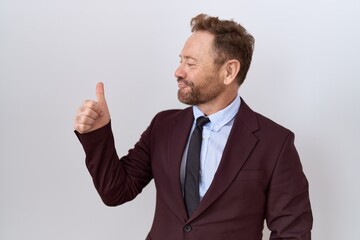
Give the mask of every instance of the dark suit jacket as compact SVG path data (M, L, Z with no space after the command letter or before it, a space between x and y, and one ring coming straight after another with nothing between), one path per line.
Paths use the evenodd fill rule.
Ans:
M85 150L87 167L93 179L96 188L105 204L112 206L121 204L135 198L153 178L156 186L156 207L153 225L146 239L159 240L262 240L264 218L271 232L271 239L311 239L312 217L308 192L308 183L302 169L299 157L294 146L294 134L290 131L251 110L242 99L241 106L235 120L219 166L210 187L192 216L188 218L182 194L180 179L180 165L193 121L192 109L164 111L156 115L133 149L119 161L116 151L110 124L98 130L85 134L77 134Z

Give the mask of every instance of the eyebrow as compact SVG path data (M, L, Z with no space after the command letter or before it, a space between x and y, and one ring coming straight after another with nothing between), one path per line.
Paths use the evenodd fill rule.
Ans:
M187 59L185 60L190 59L191 59L195 61L199 60L198 59L190 56L182 56L180 53L179 57L182 58Z

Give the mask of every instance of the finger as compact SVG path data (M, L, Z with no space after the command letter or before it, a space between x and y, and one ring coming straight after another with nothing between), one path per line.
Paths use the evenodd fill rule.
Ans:
M104 84L102 82L98 82L100 83L97 83L96 88L96 94L98 103L102 103L106 102L105 98L104 89Z
M75 130L82 134L88 132L92 127L91 125L81 124L80 124L76 122L75 121L74 128Z
M88 100L84 101L84 102L82 106L84 108L88 108L92 110L97 113L97 114L101 116L102 115L102 111L99 106L98 102L91 100Z
M77 122L75 123L89 125L94 125L96 120L97 119L94 119L86 115L80 114L79 113L76 117L75 121Z
M85 100L82 105L82 107L87 107L94 110L95 111L97 111L99 107L97 102L92 100Z
M92 108L85 105L83 106L82 106L78 109L78 113L76 114L81 115L82 115L86 116L95 120L100 116L101 116L101 113L99 113L99 110L95 110Z

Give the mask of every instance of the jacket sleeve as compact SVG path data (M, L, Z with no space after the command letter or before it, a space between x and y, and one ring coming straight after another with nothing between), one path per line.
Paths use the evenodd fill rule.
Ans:
M152 178L150 150L149 146L151 126L143 133L140 139L136 144L133 149L129 150L128 154L120 159L116 152L114 140L110 122L109 124L90 133L82 134L75 132L83 147L86 157L86 165L98 192L104 203L109 206L116 206L134 199L151 180Z
M266 219L268 227L271 232L270 240L288 239L295 240L311 240L311 230L313 221L309 197L308 186L307 180L303 172L299 157L294 145L294 134L290 132L286 139L280 152L278 158L270 183L267 194L267 202Z

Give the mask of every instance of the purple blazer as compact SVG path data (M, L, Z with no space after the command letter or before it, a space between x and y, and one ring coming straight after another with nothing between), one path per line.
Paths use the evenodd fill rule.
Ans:
M94 184L104 203L110 206L119 205L135 198L150 181L154 179L156 190L156 206L153 224L146 240L261 240L264 220L271 231L271 239L289 239L306 240L311 239L312 217L307 180L303 172L299 157L294 145L294 133L259 114L252 111L243 100L235 120L219 166L209 189L192 215L188 218L182 194L180 179L180 166L183 154L190 132L193 121L192 109L170 110L158 113L129 154L119 159L117 155L110 123L102 128L86 134L76 133L86 153L86 164L93 179Z

